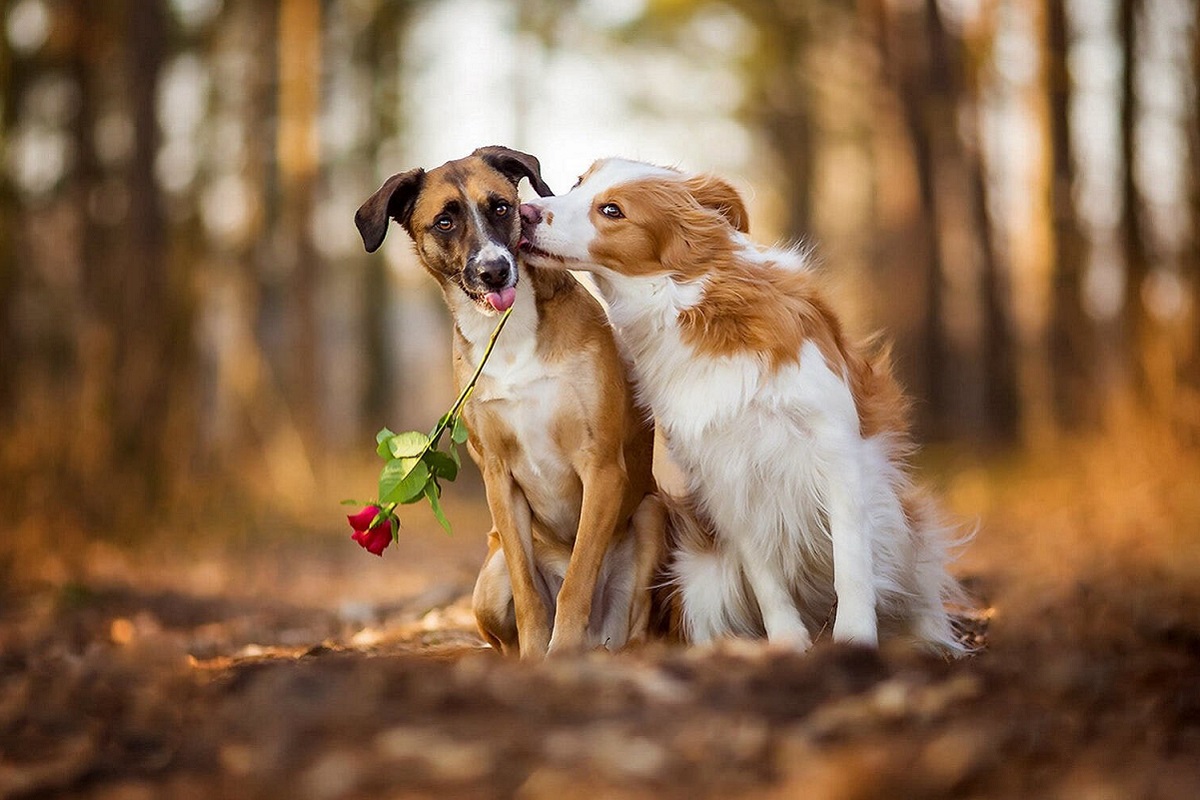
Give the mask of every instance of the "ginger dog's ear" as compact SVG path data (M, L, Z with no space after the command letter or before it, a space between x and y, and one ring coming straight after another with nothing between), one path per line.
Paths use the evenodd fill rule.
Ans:
M360 206L355 215L355 221L367 252L374 252L380 247L385 237L390 218L395 219L411 234L410 222L417 197L424 183L425 173L423 169L417 168L412 170L394 175L385 181L383 185Z
M527 178L539 196L546 197L554 194L542 178L540 172L540 164L537 158L532 155L501 146L488 146L476 149L472 155L482 158L485 162L505 175L517 185L523 177Z
M709 175L697 175L686 180L685 185L692 196L702 207L716 211L726 218L735 229L742 233L749 233L749 220L747 211L743 201L734 187L722 179Z

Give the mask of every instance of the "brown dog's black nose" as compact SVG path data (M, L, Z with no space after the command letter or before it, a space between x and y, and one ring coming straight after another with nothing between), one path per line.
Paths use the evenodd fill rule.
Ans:
M477 272L478 278L487 289L498 289L508 286L511 281L511 266L508 261L501 259L495 259L482 262L477 265Z
M542 213L539 207L530 203L522 203L519 208L520 217L525 224L532 225L539 223L542 219Z

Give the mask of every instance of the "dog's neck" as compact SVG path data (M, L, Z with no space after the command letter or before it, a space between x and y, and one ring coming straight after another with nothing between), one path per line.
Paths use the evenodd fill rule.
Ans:
M663 406L671 396L678 393L679 380L687 376L694 370L705 370L704 362L692 358L691 349L682 346L680 340L679 313L703 301L704 281L678 282L666 275L635 277L624 276L601 269L594 272L598 289L608 306L609 316L621 354L636 379L639 402L647 407Z
M510 317L501 336L497 340L495 356L514 356L518 350L533 350L536 346L538 327L544 305L563 292L584 291L575 279L566 273L535 269L520 262L516 297ZM485 312L454 283L442 283L442 289L455 324L455 348L457 356L466 360L472 367L481 360L491 336L501 318L499 314Z
M460 350L463 357L475 364L480 360L491 336L501 318L501 313L487 313L455 283L448 283L443 286L443 292L454 323L456 348ZM502 336L497 341L497 347L501 347L505 342L536 332L537 320L536 303L525 285L523 273L518 281L515 301Z
M612 325L621 335L652 339L662 334L664 330L675 327L679 313L701 302L704 286L703 281L678 282L668 275L637 277L624 276L607 270L598 269L593 273L600 293L608 306Z

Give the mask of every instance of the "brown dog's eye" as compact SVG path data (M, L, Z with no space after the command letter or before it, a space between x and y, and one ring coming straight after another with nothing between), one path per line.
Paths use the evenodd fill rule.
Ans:
M510 210L510 204L503 202L499 202L494 206L493 211L494 214L499 217L503 217L507 215Z
M443 232L447 232L453 229L454 225L454 220L448 215L444 214L435 219L434 224L436 229Z
M613 203L606 203L598 207L599 212L605 216L614 219L621 219L625 217L619 206Z

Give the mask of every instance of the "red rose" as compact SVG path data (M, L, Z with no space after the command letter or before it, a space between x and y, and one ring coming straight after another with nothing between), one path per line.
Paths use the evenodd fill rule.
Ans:
M390 520L386 517L373 527L371 525L380 509L375 506L367 506L357 513L347 517L350 524L354 531L351 538L372 554L380 556L392 541L392 529Z

